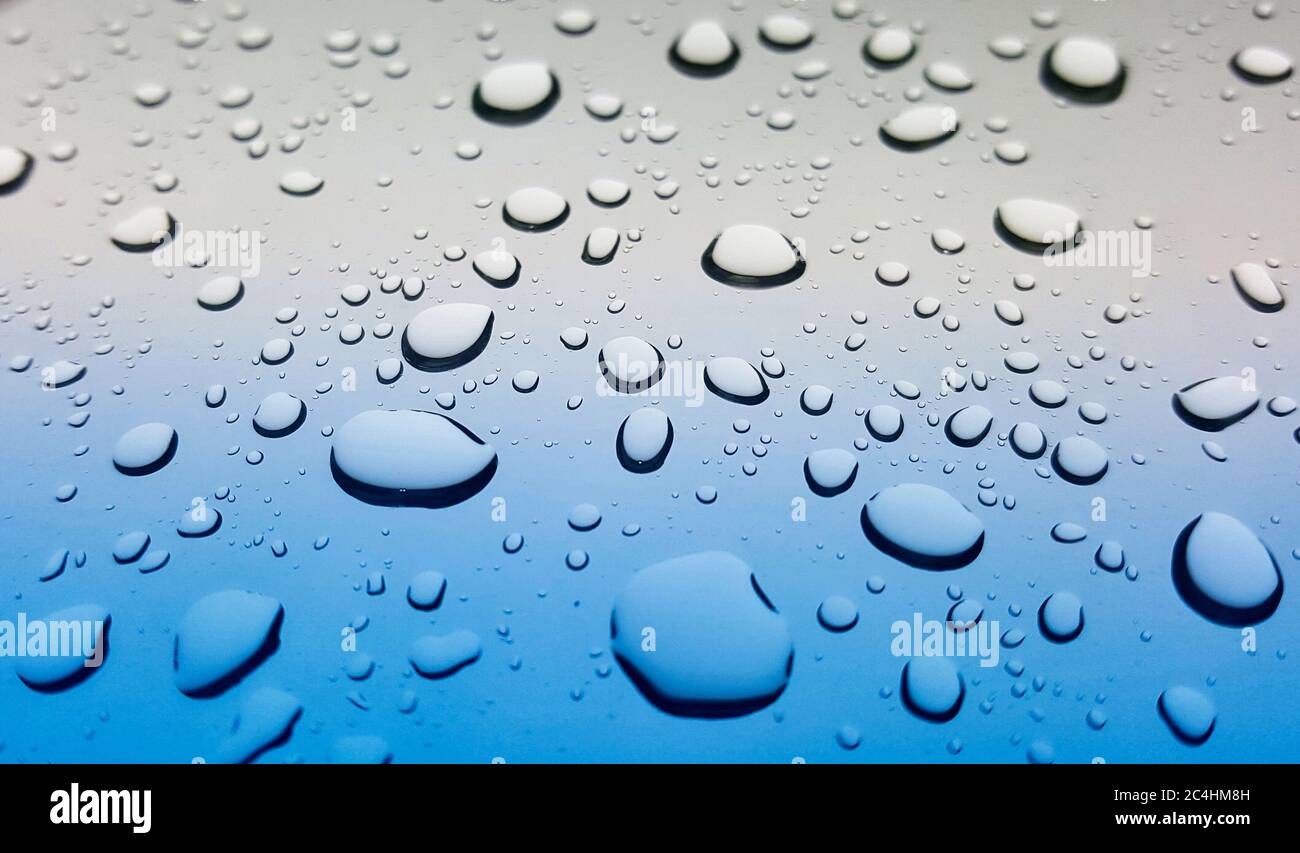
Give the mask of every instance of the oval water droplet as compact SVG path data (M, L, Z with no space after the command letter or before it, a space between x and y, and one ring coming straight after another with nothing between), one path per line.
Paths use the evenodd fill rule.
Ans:
M861 524L869 540L881 551L913 566L929 569L954 569L967 565L977 558L984 544L985 532L982 522L946 491L927 484L906 483L883 489L866 502L861 512Z
M426 371L446 371L470 362L483 351L489 340L494 318L494 312L485 305L470 303L448 303L423 310L409 322L402 335L402 352L407 361L418 369Z
M789 283L803 275L805 262L793 243L779 231L763 225L740 224L726 227L706 248L701 261L704 271L712 278L723 283L736 285L771 286Z
M706 386L715 394L724 399L746 405L757 405L767 398L769 391L766 381L758 370L745 360L735 357L719 357L710 360L706 365L704 375Z
M494 68L480 79L473 92L472 108L479 117L498 124L517 125L534 121L545 115L559 99L560 91L559 82L546 64L541 62L518 62Z
M1257 408L1260 399L1258 390L1248 376L1233 376L1229 375L1202 380L1185 387L1174 394L1173 401L1175 412L1189 425L1204 431L1220 431L1251 414Z
M647 406L630 413L620 426L616 441L617 456L623 467L630 471L644 473L657 470L666 459L673 440L673 427L667 415L655 407Z
M119 472L132 476L142 476L156 472L169 463L174 456L178 445L178 435L171 426L159 421L140 425L129 430L120 437L114 448L112 456L113 462Z
M1172 568L1175 588L1187 604L1207 619L1220 624L1240 626L1262 622L1271 616L1279 604L1283 591L1283 581L1274 557L1265 544L1247 527L1234 517L1220 512L1206 512L1196 518L1183 529L1174 546Z
M352 417L334 432L330 465L336 481L349 494L368 503L389 506L443 507L461 502L481 490L491 478L498 464L495 450L457 422L441 414L415 410L369 410Z

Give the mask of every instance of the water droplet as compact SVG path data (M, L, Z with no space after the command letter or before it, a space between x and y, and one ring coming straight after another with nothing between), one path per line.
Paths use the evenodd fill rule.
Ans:
M770 704L786 688L794 653L789 629L759 587L748 565L728 552L704 552L650 565L634 574L615 601L610 619L614 656L643 694L662 710L679 716L732 717L750 713Z
M336 481L349 495L370 503L388 506L442 507L461 502L481 490L491 478L498 464L495 450L457 422L440 414L415 410L370 410L356 415L338 428L333 437L331 467Z
M969 564L979 555L984 543L984 527L980 520L947 492L927 484L905 483L881 490L864 505L861 515L862 526L869 540L880 550L913 566L930 569L953 569Z

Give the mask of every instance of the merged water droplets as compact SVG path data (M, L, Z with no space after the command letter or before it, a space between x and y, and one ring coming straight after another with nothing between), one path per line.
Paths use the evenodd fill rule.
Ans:
M280 625L284 616L283 608L275 598L247 591L233 589L208 594L193 604L176 627L174 655L174 683L181 692L196 697L218 695L236 684L278 648Z
M482 653L482 645L478 635L471 631L461 629L442 635L426 635L416 640L412 647L409 658L412 666L419 674L428 678L443 678L449 676L478 659Z
M959 568L973 562L983 548L985 533L983 523L945 490L921 483L905 483L884 489L867 501L861 512L862 527L871 543L885 553L918 568L945 570Z
M648 699L670 714L698 717L731 717L751 713L771 703L784 690L793 664L794 650L788 626L760 588L748 565L731 553L714 551L693 554L648 566L635 573L615 599L610 621L614 655L635 684Z
M1244 418L1256 409L1259 403L1259 393L1249 376L1223 376L1202 380L1187 386L1175 393L1173 400L1174 409L1185 422L1198 429L1206 431L1220 431Z
M368 503L390 506L444 507L460 502L479 492L492 477L498 464L495 450L463 426L445 415L417 410L369 410L353 416L335 431L331 451L331 468L336 481L349 494Z

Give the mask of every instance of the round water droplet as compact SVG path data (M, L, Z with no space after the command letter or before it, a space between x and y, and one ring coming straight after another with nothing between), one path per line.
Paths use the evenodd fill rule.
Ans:
M944 722L956 716L960 709L964 696L964 682L952 661L944 657L914 657L903 666L901 681L901 695L906 707L919 718L934 722ZM914 643L919 643L921 638L914 638Z
M1088 438L1081 436L1071 436L1062 440L1053 451L1052 460L1053 467L1062 478L1077 485L1089 485L1098 481L1105 475L1109 464L1106 452L1100 445Z
M1044 636L1053 642L1062 643L1075 639L1082 632L1084 624L1084 615L1081 601L1074 593L1061 591L1051 594L1040 607L1038 616L1039 626Z
M696 77L715 77L730 71L739 59L740 50L720 24L712 20L701 20L692 23L673 43L669 51L670 62L679 71Z
M828 448L815 451L806 458L804 465L805 478L810 488L817 494L824 497L830 497L846 491L852 486L858 470L858 459L850 452L841 448Z
M741 224L726 227L706 248L701 261L703 269L711 278L724 283L738 285L771 286L789 283L802 276L806 263L791 241L775 229L760 225Z
M500 124L517 125L537 120L546 114L559 99L560 89L559 82L546 64L539 62L519 62L495 68L482 77L474 89L471 107L482 119Z
M837 633L841 633L849 630L857 624L859 617L858 607L850 598L838 595L832 595L823 600L818 609L817 614L819 623L828 630Z
M275 392L262 400L253 415L253 426L258 433L266 437L274 438L287 436L295 431L305 422L307 411L305 403L300 399L285 392Z
M1125 69L1113 47L1101 40L1085 36L1069 36L1056 43L1044 56L1043 78L1053 92L1079 101L1092 102L1109 102L1118 98L1124 85Z
M196 297L199 305L209 310L215 311L228 309L238 303L244 293L244 286L242 280L236 276L219 276L208 281L199 290Z

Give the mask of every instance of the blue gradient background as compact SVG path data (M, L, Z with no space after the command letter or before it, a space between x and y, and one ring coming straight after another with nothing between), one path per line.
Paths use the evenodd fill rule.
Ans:
M33 31L24 45L0 44L0 140L38 156L28 184L0 201L0 359L32 355L32 370L0 374L0 530L8 595L0 619L94 601L112 611L111 655L101 672L62 694L33 693L0 660L0 762L188 762L216 751L247 693L263 685L290 690L305 706L292 738L260 761L325 761L337 737L381 735L398 761L1022 762L1031 741L1050 741L1060 762L1297 761L1300 741L1291 720L1300 692L1296 669L1297 421L1263 409L1213 437L1189 429L1170 409L1172 392L1199 379L1255 368L1262 396L1297 395L1294 305L1269 316L1248 309L1227 274L1240 261L1280 258L1275 281L1295 277L1297 85L1250 86L1231 75L1226 61L1247 43L1300 49L1300 14L1285 1L1267 22L1240 8L1062 1L1057 28L1035 28L1024 3L897 3L891 22L925 21L916 58L871 80L859 55L869 16L844 21L810 3L817 43L792 55L759 46L754 28L776 5L592 3L599 24L581 39L554 31L554 3L250 3L246 20L159 0L146 18L117 3L0 3L0 34L21 23ZM659 711L638 693L609 653L610 605L632 571L662 559L713 548L744 558L790 626L796 652L790 685L772 706L736 720L682 720ZM440 510L371 507L343 494L330 477L328 428L370 407L431 409L441 390L458 394L452 416L496 447L501 464L488 487L466 503ZM645 401L596 395L598 346L621 334L685 340L677 359L737 355L756 363L770 346L788 369L761 407L663 400L677 436L666 466L642 477L620 468L613 445L619 422ZM1275 554L1288 590L1248 656L1238 630L1210 624L1179 600L1170 577L1170 550L1181 527L1211 508L1240 518ZM1024 630L1022 677L963 661L967 699L954 721L926 723L902 707L888 625L917 611L942 620L953 583L1002 626ZM171 682L173 630L199 596L229 587L274 595L286 608L279 650L233 690L207 701L184 697ZM213 270L163 270L108 243L109 227L143 204L164 204L187 229L245 227L262 232L261 272L232 311L202 312L193 295ZM995 240L990 219L998 202L1022 194L1057 200L1079 210L1087 228L1129 229L1138 214L1154 217L1155 278L1133 280L1124 269L1055 270ZM946 488L985 522L986 547L974 565L950 573L917 571L874 550L859 528L861 503L881 488L914 480ZM484 302L497 312L492 343L467 367L378 384L373 365L400 352L400 328L434 300ZM761 221L808 241L808 273L797 283L766 291L731 290L701 273L698 254L721 226ZM1072 31L1114 39L1129 66L1124 97L1107 107L1059 107L1036 81L1042 50ZM559 105L537 125L498 129L472 115L468 96L493 44L509 59L546 57L563 85ZM1052 441L1078 431L1108 448L1110 473L1090 488L1040 476L999 439L1019 419L1038 422ZM801 475L807 453L867 436L860 411L879 402L900 406L908 422L902 440L861 451L854 488L832 500L813 496ZM961 134L927 153L889 151L874 135L912 84L962 112ZM718 81L691 81L670 70L663 53L683 24L707 14L722 20L744 51L736 70ZM113 471L110 449L126 428L158 419L181 436L175 461L154 475L130 479ZM444 681L413 676L405 657L416 636L464 628L483 637L483 658ZM411 74L393 81L365 49L355 69L332 68L321 40L340 26L398 32ZM1219 709L1214 735L1200 748L1179 744L1155 712L1158 693L1180 682L1205 691ZM554 186L574 208L563 228L540 236L511 232L499 219L503 196L531 183ZM514 289L494 290L442 249L486 250L499 235L524 265ZM1034 623L1038 605L1059 588L1084 600L1085 633L1064 646L1045 642ZM307 423L290 438L264 439L250 425L258 401L281 389L307 401ZM994 412L994 433L975 449L956 448L924 420L975 402ZM604 268L579 261L583 236L600 224L644 229L644 239ZM113 540L141 528L172 560L151 576L112 562ZM307 328L286 365L253 362L286 305ZM449 579L443 606L425 615L403 600L408 577L433 567ZM646 103L681 129L667 146L618 140ZM215 537L183 541L174 525L199 494L226 517ZM339 632L359 616L370 620L356 642L378 665L366 682L347 679ZM978 85L947 99L920 76L937 57L962 63ZM832 593L856 600L862 619L842 636L819 627L816 606ZM632 201L610 212L586 201L585 184L607 174L632 184ZM237 113L258 115L272 150L258 161L227 133ZM38 368L62 357L87 365L87 376L65 390L42 391ZM382 293L369 270L430 277L418 303ZM1137 580L1095 570L1091 555L1104 538L1122 542ZM600 124L582 111L585 89L617 91L628 115ZM293 199L277 189L279 174L297 167L326 178L320 195ZM909 314L919 296L936 295L963 324L956 334ZM990 373L990 389L937 396L942 369ZM37 575L57 547L86 551L88 563L44 584ZM1031 378L1065 382L1071 401L1051 412L1028 400ZM805 58L827 58L834 70L806 97L789 70ZM816 382L836 390L832 412L816 419L799 410L799 392ZM199 15L214 23L207 45L191 52L175 46L175 29ZM1016 63L995 59L985 45L1004 32L1027 38L1031 51ZM169 102L149 111L131 101L133 86L154 78L172 87ZM796 113L798 124L782 134L745 112L751 102ZM318 114L296 154L275 144L293 116ZM265 51L240 51L233 38L249 22L276 33ZM1025 140L1031 160L1009 167L990 155L1001 137ZM941 257L928 244L933 227L962 232L967 250ZM909 264L909 284L888 290L871 274L886 259ZM340 130L338 111L358 89L372 93L351 134ZM590 501L605 519L588 534L567 527L568 510ZM1044 362L1032 378L1009 373L1001 358L1024 348ZM255 90L247 109L222 110L215 96L233 81ZM996 299L1016 299L1029 319L1012 329L992 315ZM1086 542L1064 546L1049 536L1059 520L1088 526ZM1016 509L979 506L977 483L988 477ZM148 183L154 163L180 176L178 189L159 195ZM1105 403L1110 419L1091 427L1074 412L1085 399ZM566 351L557 335L576 324L592 335L586 350ZM519 395L508 381L521 368L542 373L536 393ZM1101 313L1116 301L1149 312L1112 326ZM373 289L367 304L350 308L337 292L358 281ZM657 169L683 185L671 202L653 197ZM337 329L352 319L368 327L362 344L341 345ZM895 379L922 387L920 408L890 395ZM80 391L93 394L84 428L66 425ZM1208 436L1228 449L1229 462L1214 463L1199 447ZM388 577L384 595L367 596L364 579L377 569ZM704 155L718 156L719 188L704 186ZM1108 725L1093 732L1084 716L1102 698ZM62 139L80 148L66 164L46 155ZM856 751L835 743L843 724L862 732ZM213 382L229 389L221 410L202 403ZM399 330L385 341L369 334L380 313ZM1260 133L1239 132L1242 108L1257 110ZM512 531L525 535L524 550L508 556L500 543ZM453 153L468 138L485 148L473 163ZM564 566L571 548L591 553L583 572ZM396 710L406 687L420 696L414 714ZM1089 522L1092 498L1107 500L1107 521ZM995 114L1012 122L1002 137L982 127ZM1039 279L1029 293L1010 286L1017 271ZM41 107L57 109L57 131L41 130ZM807 521L791 521L793 498L808 500ZM357 391L339 388L344 367L357 369ZM831 158L816 191L811 159ZM842 346L854 330L869 338L857 353ZM703 484L719 490L712 506L693 497ZM492 522L495 496L506 499L507 521ZM88 313L108 293L116 302L97 319ZM53 495L66 482L79 494L63 505ZM500 30L491 41L475 36L484 20ZM888 583L879 596L864 586L876 574ZM817 194L807 218L789 216Z

